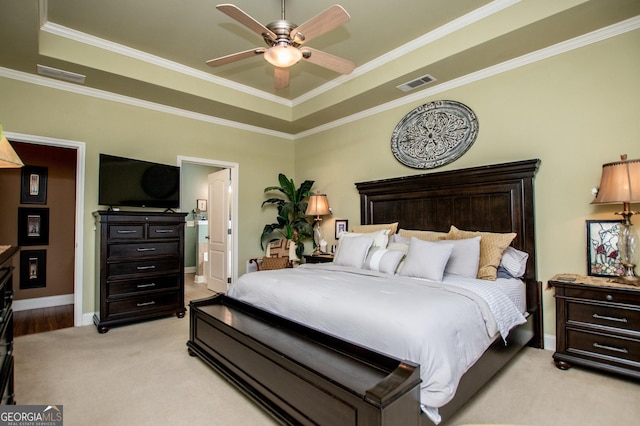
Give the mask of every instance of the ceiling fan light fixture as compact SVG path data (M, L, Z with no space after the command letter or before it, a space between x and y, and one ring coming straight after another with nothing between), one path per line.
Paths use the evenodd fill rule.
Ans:
M302 53L300 50L285 43L277 44L267 49L264 53L264 57L266 61L277 67L286 68L294 65L302 59Z

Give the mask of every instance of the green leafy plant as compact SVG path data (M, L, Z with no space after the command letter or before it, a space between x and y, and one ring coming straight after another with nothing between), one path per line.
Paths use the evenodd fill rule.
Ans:
M294 181L281 173L278 176L280 186L271 186L264 189L264 193L279 191L284 197L273 197L266 200L262 203L262 207L274 204L277 208L277 222L265 225L260 238L261 249L265 248L265 243L274 240L284 238L291 240L296 243L296 255L301 259L304 249L304 245L297 243L313 238L313 224L309 222L305 213L307 208L308 201L314 181L306 180L296 189Z

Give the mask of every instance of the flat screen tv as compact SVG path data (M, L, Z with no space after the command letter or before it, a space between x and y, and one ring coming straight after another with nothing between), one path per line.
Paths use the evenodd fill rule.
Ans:
M114 207L126 206L133 207L146 207L174 209L179 207L180 171L179 167L104 154L100 154L99 161L99 205Z

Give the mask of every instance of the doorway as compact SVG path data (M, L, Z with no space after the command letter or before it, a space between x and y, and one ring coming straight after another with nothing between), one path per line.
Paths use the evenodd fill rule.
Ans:
M200 182L189 181L192 179L183 179L183 170L190 165L210 166L212 172L223 169L228 169L230 176L230 211L229 228L231 229L228 268L228 274L231 283L237 279L238 273L237 250L238 208L238 186L239 164L224 161L209 159L192 157L178 156L178 165L181 170L181 184L182 188L200 185L208 185L208 181ZM185 212L192 212L192 207L188 204L193 200L186 200L182 198L185 191L181 191L181 210ZM214 201L209 199L207 194L207 203L210 207Z
M4 132L5 136L12 141L33 145L41 145L50 147L67 148L73 149L76 153L75 168L75 204L74 208L75 214L73 229L74 229L73 278L73 326L92 324L92 313L88 314L86 319L83 315L83 241L84 196L85 178L85 142L66 140L19 133ZM25 309L35 309L52 307L63 304L57 296L31 300ZM14 302L14 310L18 310L22 301L18 300ZM61 297L66 300L66 296Z

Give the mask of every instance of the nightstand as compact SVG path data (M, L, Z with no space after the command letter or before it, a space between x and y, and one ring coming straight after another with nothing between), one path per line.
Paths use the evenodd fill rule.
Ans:
M553 356L556 366L561 369L568 369L573 364L590 367L635 378L640 378L640 288L612 282L605 278L590 277L571 274L561 274L553 277L547 284L555 288L556 310L556 351Z
M330 254L319 254L315 255L311 254L313 255L304 255L305 259L305 263L315 264L316 263L329 263L333 262L334 255Z

